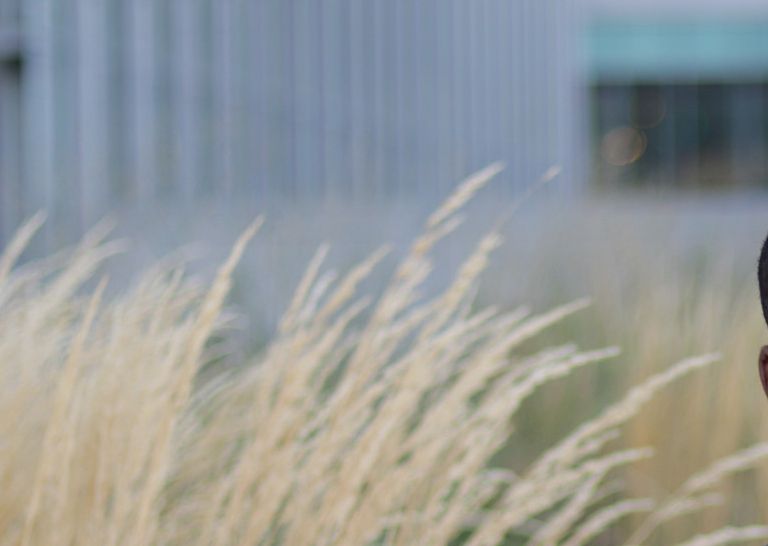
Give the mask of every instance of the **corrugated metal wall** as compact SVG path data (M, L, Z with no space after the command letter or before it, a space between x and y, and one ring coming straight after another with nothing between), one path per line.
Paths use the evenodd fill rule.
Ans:
M48 209L57 224L74 230L89 224L118 203L149 203L161 199L185 202L205 196L237 194L255 198L362 199L387 195L415 198L443 193L459 179L494 160L505 160L509 167L498 184L512 192L536 179L550 164L561 164L572 181L580 178L578 67L575 42L578 15L573 0L205 0L24 0L21 17L25 48L21 81L23 165L2 179L4 226L40 207Z

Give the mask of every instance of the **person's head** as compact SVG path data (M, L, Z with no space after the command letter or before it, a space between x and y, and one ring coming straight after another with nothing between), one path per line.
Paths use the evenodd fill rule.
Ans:
M763 244L758 264L758 282L762 309L767 325L768 323L768 238ZM761 350L758 363L759 375L764 392L768 397L768 346L763 346Z

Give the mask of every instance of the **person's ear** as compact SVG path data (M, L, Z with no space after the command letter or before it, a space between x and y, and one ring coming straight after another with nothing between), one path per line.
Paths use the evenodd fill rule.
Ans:
M765 394L768 398L768 346L762 346L759 357L758 368L761 384Z

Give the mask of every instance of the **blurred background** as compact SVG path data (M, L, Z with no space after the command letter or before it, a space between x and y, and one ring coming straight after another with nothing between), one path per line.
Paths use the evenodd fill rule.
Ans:
M758 0L628 0L347 1L310 2L269 0L175 1L3 0L0 12L2 222L7 234L22 217L43 206L66 229L81 229L117 206L188 202L238 194L258 207L277 199L286 207L299 200L317 206L329 201L436 200L460 179L493 161L502 160L508 167L495 186L503 195L513 195L556 163L566 178L555 191L563 199L625 188L698 190L755 189L765 185L768 165L765 149L768 127L768 7Z
M117 233L131 238L131 251L116 262L115 277L126 276L183 244L203 273L227 250L239 231L257 214L266 213L267 224L239 273L234 300L254 348L264 342L314 249L324 240L332 243L331 265L346 266L388 241L401 253L426 216L461 179L497 160L507 168L469 209L467 226L439 251L434 284L444 283L478 237L554 165L562 173L527 202L504 227L506 241L489 270L478 302L543 309L588 294L593 307L531 345L575 341L586 347L619 343L625 354L614 367L579 372L578 389L552 386L530 404L521 427L530 443L507 454L514 461L590 415L627 385L684 357L715 350L724 353L722 365L673 391L632 425L627 442L662 446L649 467L626 479L640 492L659 494L708 461L768 434L768 414L755 379L755 357L766 336L759 309L753 269L760 244L768 228L768 4L761 0L329 0L322 2L296 0L1 0L0 5L0 239L6 240L23 219L43 208L50 218L37 253L68 244L107 213L117 217ZM767 518L768 470L733 483L731 503L706 515L706 522ZM682 416L693 420L681 437Z
M6 240L24 218L43 208L50 216L43 246L52 249L71 241L106 214L118 215L127 235L160 251L190 240L230 240L240 225L259 212L267 212L276 231L285 220L295 232L277 245L308 248L290 254L303 261L322 238L332 237L340 250L410 237L420 218L464 177L496 160L507 165L490 190L485 217L504 207L554 165L561 169L559 180L541 192L529 207L557 207L570 211L608 198L650 208L664 202L667 211L704 207L718 214L731 205L741 215L753 210L768 186L768 5L758 0L553 0L409 1L151 0L111 1L79 0L1 1L0 6L0 240ZM748 236L732 237L752 250L763 229L749 227ZM711 223L686 229L686 238L715 231ZM564 213L530 213L552 227ZM279 297L267 305L272 316L283 306Z

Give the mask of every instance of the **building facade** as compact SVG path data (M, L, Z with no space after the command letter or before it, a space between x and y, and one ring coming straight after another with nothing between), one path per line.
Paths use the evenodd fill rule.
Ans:
M253 200L255 209L272 200L322 199L439 198L463 177L493 161L505 161L508 167L496 185L510 196L533 182L552 165L561 165L566 179L559 191L576 192L584 171L580 118L579 7L574 0L421 0L330 0L326 2L270 0L3 0L0 33L6 31L9 45L0 92L3 114L0 149L0 207L5 234L35 209L47 209L55 224L81 230L112 208L127 203L186 202L208 197L233 196Z
M625 0L612 1L594 0L585 32L587 59L586 71L591 94L592 176L598 187L647 187L703 189L752 189L768 187L768 8L767 4L751 0L717 1L711 0L670 2Z
M433 203L466 175L496 160L508 165L495 187L509 197L528 186L552 165L562 166L563 177L551 192L569 198L591 188L657 185L676 187L758 187L768 179L768 8L759 0L478 0L327 0L0 0L0 223L2 239L31 213L42 208L63 231L80 231L114 208L235 197L259 209L290 201L421 199Z

